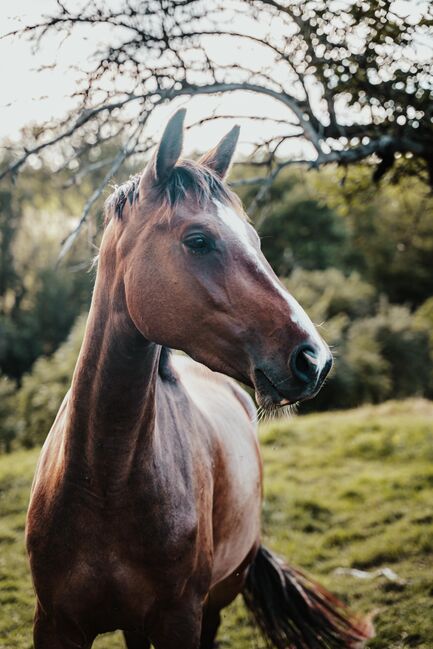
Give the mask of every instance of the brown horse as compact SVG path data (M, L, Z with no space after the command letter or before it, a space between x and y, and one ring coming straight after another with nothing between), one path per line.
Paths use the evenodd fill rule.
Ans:
M180 161L184 111L180 111L169 121L158 149L143 173L118 189L108 204L95 288L85 336L71 385L42 451L33 486L27 524L27 543L37 599L34 632L35 649L88 649L98 634L122 628L128 649L144 649L152 644L158 649L209 649L213 646L222 609L241 591L263 630L278 648L359 647L372 631L367 623L349 618L334 598L293 568L286 567L260 545L261 467L253 402L233 379L254 387L258 403L265 407L286 405L316 395L331 366L331 354L300 306L285 290L260 252L259 238L242 211L240 203L223 182L235 148L239 130L236 126L201 162ZM168 348L182 350L192 357L170 355Z

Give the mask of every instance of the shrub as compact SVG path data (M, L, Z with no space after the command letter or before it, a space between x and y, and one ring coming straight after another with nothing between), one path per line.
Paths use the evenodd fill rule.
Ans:
M81 315L77 320L68 338L51 357L40 357L34 365L31 373L24 376L22 386L17 395L18 437L23 445L29 447L43 442L51 427L60 405L69 386L83 336L86 317Z
M317 324L322 319L328 320L343 313L350 319L362 317L373 314L377 304L377 295L373 286L362 280L359 274L354 272L347 276L341 271L336 268L329 268L323 271L307 271L298 267L285 282L288 290L294 294L299 302L309 311L312 318Z
M426 303L413 315L407 307L391 305L355 273L345 276L340 270L310 271L298 269L284 282L317 324L321 333L331 347L335 358L334 369L324 388L315 399L302 405L301 412L354 407L364 403L377 403L392 398L401 398L413 395L425 396L431 394L432 381L431 364L433 345L429 339L433 327L430 319L433 315L433 301ZM8 419L10 434L17 430L19 439L26 447L42 442L50 428L69 385L83 335L85 316L80 316L67 340L51 357L40 358L34 365L32 372L23 378L22 386L16 397L9 394L10 399L14 398L13 417ZM5 389L6 383L0 383L0 397ZM0 411L0 422L8 417Z
M429 331L432 326L429 317L433 318L433 304L425 304L414 316L407 307L391 305L355 273L347 277L337 269L311 272L299 269L286 280L286 285L307 311L315 324L323 324L319 330L334 352L334 369L325 387L314 400L303 405L302 410L353 407L366 402L377 403L389 398L401 398L414 395L429 395L431 388L431 364L433 345L429 346Z
M17 424L15 414L15 402L16 392L15 385L8 377L0 376L0 451L9 452L12 450L12 442L16 435Z

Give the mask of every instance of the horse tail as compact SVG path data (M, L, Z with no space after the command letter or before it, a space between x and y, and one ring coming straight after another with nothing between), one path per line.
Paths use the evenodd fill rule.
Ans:
M370 618L357 617L350 612L345 605L323 587L292 566L287 565L261 545L248 572L243 592L245 603L252 613L264 636L278 649L361 649L369 639L374 636L374 629Z

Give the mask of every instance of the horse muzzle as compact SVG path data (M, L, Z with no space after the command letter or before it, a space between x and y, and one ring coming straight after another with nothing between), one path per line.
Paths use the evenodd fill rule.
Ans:
M255 368L253 381L258 403L264 407L286 406L315 397L320 390L332 366L332 356L327 349L325 353L311 344L302 343L292 351L286 368L280 370L269 363L263 364Z

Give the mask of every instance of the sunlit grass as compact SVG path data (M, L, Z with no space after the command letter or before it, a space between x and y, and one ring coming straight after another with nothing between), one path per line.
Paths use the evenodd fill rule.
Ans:
M265 497L263 526L266 545L310 572L359 611L376 610L377 637L369 644L372 649L400 649L404 647L433 648L433 404L419 399L348 411L306 416L264 425L260 431L265 465ZM34 599L25 558L23 537L25 510L38 450L33 450L0 457L0 647L27 649L31 647L31 626ZM264 647L257 632L248 622L241 600L225 611L219 638L222 648L245 649ZM352 576L336 573L337 568L357 568L371 572L386 566L391 567L400 579L395 583L382 576L371 579L357 579ZM96 649L112 649L124 647L120 634L100 636L95 644Z

